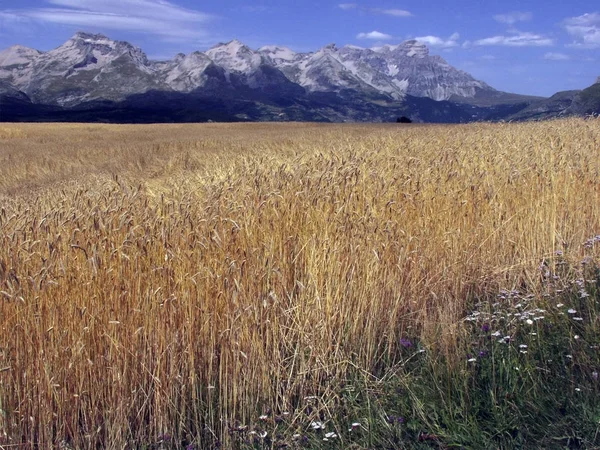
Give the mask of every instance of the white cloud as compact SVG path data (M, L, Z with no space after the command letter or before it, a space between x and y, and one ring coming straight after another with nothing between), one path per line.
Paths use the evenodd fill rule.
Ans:
M9 13L24 19L30 19L40 22L74 26L96 30L108 29L113 30L121 30L159 36L165 41L176 41L205 40L208 36L206 25L214 18L210 15L202 12L181 7L165 0L106 0L102 1L90 0L47 0L53 7L10 10L2 13Z
M378 31L371 31L373 32L364 33L360 33L356 36L358 40L359 39L381 40L388 40L392 38L392 36L388 34L382 33Z
M410 17L413 15L408 11L400 9L388 9L386 10L381 10L379 11L383 14L388 15L396 17Z
M572 59L569 55L561 53L549 52L544 55L543 59L553 61L568 61Z
M568 18L564 21L564 27L569 34L575 38L575 42L571 46L586 48L600 48L600 13L595 12L593 13L589 13L574 17Z
M342 3L338 5L338 7L344 10L356 9L359 6L355 3Z
M448 39L444 39L436 36L427 35L429 36L416 37L415 39L420 42L424 43L429 46L434 47L446 48L446 49L459 46L458 41L460 36L459 33L454 33Z
M481 46L499 46L520 47L535 46L533 47L550 46L554 45L554 40L545 36L528 32L519 32L515 31L513 35L509 36L500 35L478 40L474 42L474 45Z
M514 12L503 14L494 15L493 18L498 22L506 24L512 25L518 22L522 22L531 20L533 16L531 12L519 12Z

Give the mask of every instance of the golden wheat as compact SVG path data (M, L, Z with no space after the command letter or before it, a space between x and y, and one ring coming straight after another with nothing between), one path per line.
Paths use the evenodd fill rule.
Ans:
M597 120L572 119L545 123L449 126L322 125L278 124L122 126L102 125L4 125L0 134L0 446L96 448L151 444L167 433L182 442L231 444L230 427L245 423L263 411L296 411L306 396L319 397L315 418L329 407L352 369L373 378L397 361L401 337L418 336L430 349L451 355L469 302L518 285L541 296L538 265L559 250L574 261L582 258L581 243L600 229L600 128Z

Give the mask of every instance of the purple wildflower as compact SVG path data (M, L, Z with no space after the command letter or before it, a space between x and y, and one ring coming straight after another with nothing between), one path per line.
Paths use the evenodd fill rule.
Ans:
M487 333L488 333L490 329L490 325L488 323L484 323L481 328L482 332Z
M407 348L412 347L412 342L407 338L401 338L400 343L403 347Z

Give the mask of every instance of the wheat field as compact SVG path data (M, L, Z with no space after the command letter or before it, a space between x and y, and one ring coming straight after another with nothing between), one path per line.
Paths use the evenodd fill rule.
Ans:
M299 434L339 406L343 387L356 378L375 382L403 361L404 340L418 341L427 354L446 358L459 369L463 363L456 355L464 332L464 319L473 304L505 290L518 289L542 300L545 292L539 265L551 265L556 253L575 265L585 257L597 257L581 244L600 233L600 120L570 119L540 123L437 126L273 124L148 125L0 124L0 448L208 448L241 446L236 429L286 415L286 430ZM344 442L344 430L336 429L339 444ZM579 275L574 272L565 276L566 285Z

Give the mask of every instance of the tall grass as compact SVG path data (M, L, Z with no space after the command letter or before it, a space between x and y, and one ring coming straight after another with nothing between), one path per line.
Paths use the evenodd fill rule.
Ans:
M0 141L0 446L89 448L135 446L215 446L273 445L293 435L297 438L343 407L353 410L345 393L351 383L359 397L386 378L402 384L404 368L432 367L459 384L448 392L459 392L467 353L477 348L472 339L484 323L463 320L475 310L493 314L485 304L503 289L517 291L540 309L550 293L544 268L566 286L581 278L581 260L593 267L598 251L585 240L600 233L600 130L597 120L572 119L545 123L424 127L289 125L120 126L34 125L4 126ZM598 335L597 315L585 316L590 339ZM436 382L428 379L425 384L401 387L415 393ZM341 443L349 433L337 425L335 442ZM415 397L437 396L444 389ZM498 304L508 309L506 297ZM251 437L247 424L255 424Z

